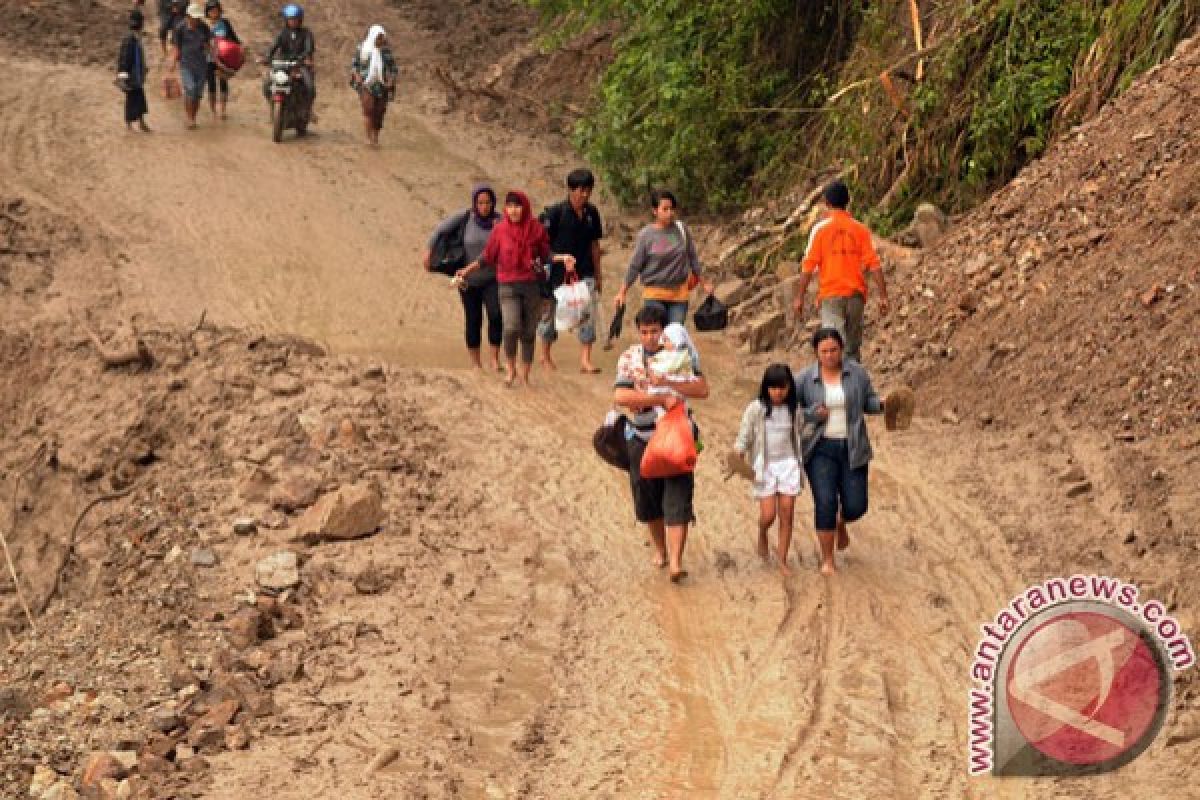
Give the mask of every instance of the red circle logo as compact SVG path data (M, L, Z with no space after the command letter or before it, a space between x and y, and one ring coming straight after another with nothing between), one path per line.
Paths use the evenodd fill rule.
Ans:
M1093 765L1114 759L1138 745L1148 733L1162 701L1160 665L1140 635L1117 619L1102 613L1082 611L1062 614L1038 627L1022 641L1008 668L1006 687L1012 719L1023 737L1037 750L1058 761L1076 765Z

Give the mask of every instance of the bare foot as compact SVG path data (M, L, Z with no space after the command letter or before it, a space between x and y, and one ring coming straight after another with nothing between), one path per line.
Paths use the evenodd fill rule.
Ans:
M823 576L829 577L835 575L837 571L836 567L833 561L821 565L820 572Z
M651 560L652 566L658 569L663 568L667 566L668 560L665 554L656 554Z
M759 557L765 562L769 561L770 556L770 552L767 533L763 531L760 531L758 539L757 549Z
M601 369L591 364L583 364L580 368L580 372L584 374L599 374L601 371Z
M516 380L516 376L514 372L508 371L504 379L504 383L507 388L513 388L515 384Z
M542 357L539 361L540 364L547 369L553 371L557 371L557 365L550 356L547 355Z
M139 129L141 132L148 133L153 131L146 123L142 122L139 125Z
M836 548L839 550L844 550L848 548L850 543L848 531L844 522L839 517L837 528Z
M780 558L779 563L779 570L782 577L789 578L793 575L793 570L788 566L786 558Z
M676 570L672 570L669 577L672 583L678 584L684 580L688 575L687 571L682 569L678 569Z

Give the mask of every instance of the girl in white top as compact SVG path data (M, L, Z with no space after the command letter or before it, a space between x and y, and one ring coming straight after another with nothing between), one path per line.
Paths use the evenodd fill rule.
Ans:
M781 573L786 577L792 574L787 562L793 527L795 499L803 487L802 452L799 433L804 418L798 411L799 397L791 369L785 364L773 364L767 368L763 376L758 397L745 410L735 448L754 472L753 492L759 503L758 538L758 553L765 563L770 558L769 531L778 518L779 535L776 553Z

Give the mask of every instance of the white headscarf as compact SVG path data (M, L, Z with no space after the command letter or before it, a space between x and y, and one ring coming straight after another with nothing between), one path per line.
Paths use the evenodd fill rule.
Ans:
M384 83L384 64L381 51L376 45L376 41L379 35L387 35L382 25L375 24L371 26L365 39L360 46L360 60L369 62L364 84L369 85L376 82Z

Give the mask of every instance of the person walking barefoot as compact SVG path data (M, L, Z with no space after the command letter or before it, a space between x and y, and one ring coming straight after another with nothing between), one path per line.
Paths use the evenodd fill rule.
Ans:
M777 520L779 530L776 554L781 574L786 578L792 575L788 560L793 529L795 501L803 486L801 433L803 418L799 411L799 395L791 370L785 364L772 364L765 371L760 385L759 396L745 409L734 449L752 469L754 474L753 493L759 504L757 552L765 564L770 561L769 533Z
M802 444L804 465L813 494L815 527L820 550L821 574L828 576L835 574L834 551L847 549L850 542L847 524L862 518L868 507L868 464L873 455L863 414L883 414L885 405L873 388L869 373L855 360L844 356L843 338L835 327L819 328L812 336L812 345L818 360L795 377L805 421L812 427L805 426Z

